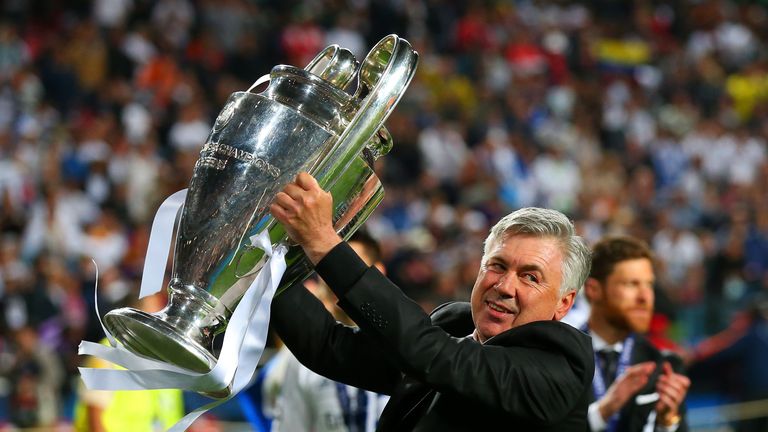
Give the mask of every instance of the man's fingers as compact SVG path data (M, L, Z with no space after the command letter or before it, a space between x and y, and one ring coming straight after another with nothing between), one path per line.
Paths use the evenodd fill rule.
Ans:
M681 392L686 392L690 385L690 379L684 375L676 374L671 375L664 375L660 376L658 381L660 386L668 386L673 388Z
M657 409L662 411L666 408L667 409L676 410L682 402L685 396L685 392L679 392L674 389L669 387L663 389L657 388L657 392L659 395L659 401L657 404Z
M655 367L655 363L652 361L647 361L649 362L644 362L631 366L627 369L627 373L630 373L638 375L644 375L648 376L654 371Z
M284 209L279 205L273 202L270 206L269 209L270 209L270 213L280 222L284 222L287 215Z
M287 184L283 190L288 195L302 205L307 205L324 200L326 195L330 198L330 193L322 189L314 177L306 173L300 173L296 178L294 182Z
M664 375L660 377L657 386L657 391L661 395L667 395L673 400L675 404L679 404L684 398L690 385L690 381L686 376L675 374L671 376Z
M273 204L285 209L295 206L295 199L285 192L281 191L276 194L273 200Z
M659 392L659 400L656 404L655 409L659 412L666 412L672 410L674 410L677 405L673 399L667 394Z
M629 394L633 393L643 387L648 382L649 374L642 368L629 368L626 372L617 383L620 381L621 385L623 386L625 391Z
M282 191L277 193L270 204L270 210L275 219L282 223L290 238L302 247L312 263L316 264L336 245L342 241L333 226L333 196L322 189L311 175L304 173L297 175L295 180L284 187Z
M621 393L627 393L627 397L640 389L647 384L649 378L655 367L653 362L644 362L632 366L626 369L625 373L619 379L616 384L620 384L623 388Z
M284 187L283 192L293 199L293 200L300 201L303 194L307 192L303 188L295 183L289 183Z
M657 384L657 389L660 399L656 406L657 410L661 412L668 410L676 410L684 399L690 384L690 379L683 375L673 373L670 375L661 375Z
M280 192L274 196L273 202L270 205L270 211L277 220L281 222L285 222L285 220L288 216L289 211L291 211L293 203L294 203L293 199L283 192Z
M683 375L674 373L670 375L662 375L659 377L658 384L660 386L669 386L677 390L685 393L690 386L690 379Z
M646 385L648 381L648 375L638 374L636 374L631 380L631 386L632 390L631 393L634 393Z
M297 176L294 183L303 189L308 191L319 187L319 185L315 178L309 174L305 172L300 172Z

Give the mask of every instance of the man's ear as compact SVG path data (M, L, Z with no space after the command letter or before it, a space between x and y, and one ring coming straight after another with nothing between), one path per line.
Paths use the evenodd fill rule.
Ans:
M603 290L601 284L597 279L591 277L586 280L584 287L584 293L587 300L590 303L601 300L603 296Z
M559 299L558 303L555 310L554 319L559 321L566 315L571 308L573 306L576 294L576 291L571 291Z

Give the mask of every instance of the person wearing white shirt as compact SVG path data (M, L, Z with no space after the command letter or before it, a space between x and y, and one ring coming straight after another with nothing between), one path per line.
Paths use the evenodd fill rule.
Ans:
M670 353L658 350L642 335L648 331L654 308L654 282L653 255L646 243L630 237L608 237L594 245L592 267L584 288L585 295L590 304L590 316L584 329L592 337L595 360L595 373L593 381L593 400L588 409L588 418L591 431L654 432L684 432L688 430L685 415L684 400L691 381L680 371L681 361Z

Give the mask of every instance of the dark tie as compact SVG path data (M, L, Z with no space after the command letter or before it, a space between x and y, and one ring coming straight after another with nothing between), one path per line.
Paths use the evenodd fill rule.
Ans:
M355 401L351 401L347 386L341 383L336 383L338 396L347 429L351 432L365 432L366 427L367 407L368 401L366 391L357 388Z
M602 374L606 387L606 388L610 386L616 377L617 370L620 353L613 350L602 350L597 353L601 364Z

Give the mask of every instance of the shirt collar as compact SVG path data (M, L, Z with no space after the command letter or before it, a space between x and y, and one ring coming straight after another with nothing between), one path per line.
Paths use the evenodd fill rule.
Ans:
M471 339L477 342L482 344L483 343L479 341L477 330L475 329L472 333L467 336L461 339Z
M623 349L624 343L622 340L613 344L609 344L603 339L599 336L593 332L590 332L590 336L592 337L593 350L596 352L603 351L613 351L621 353Z

